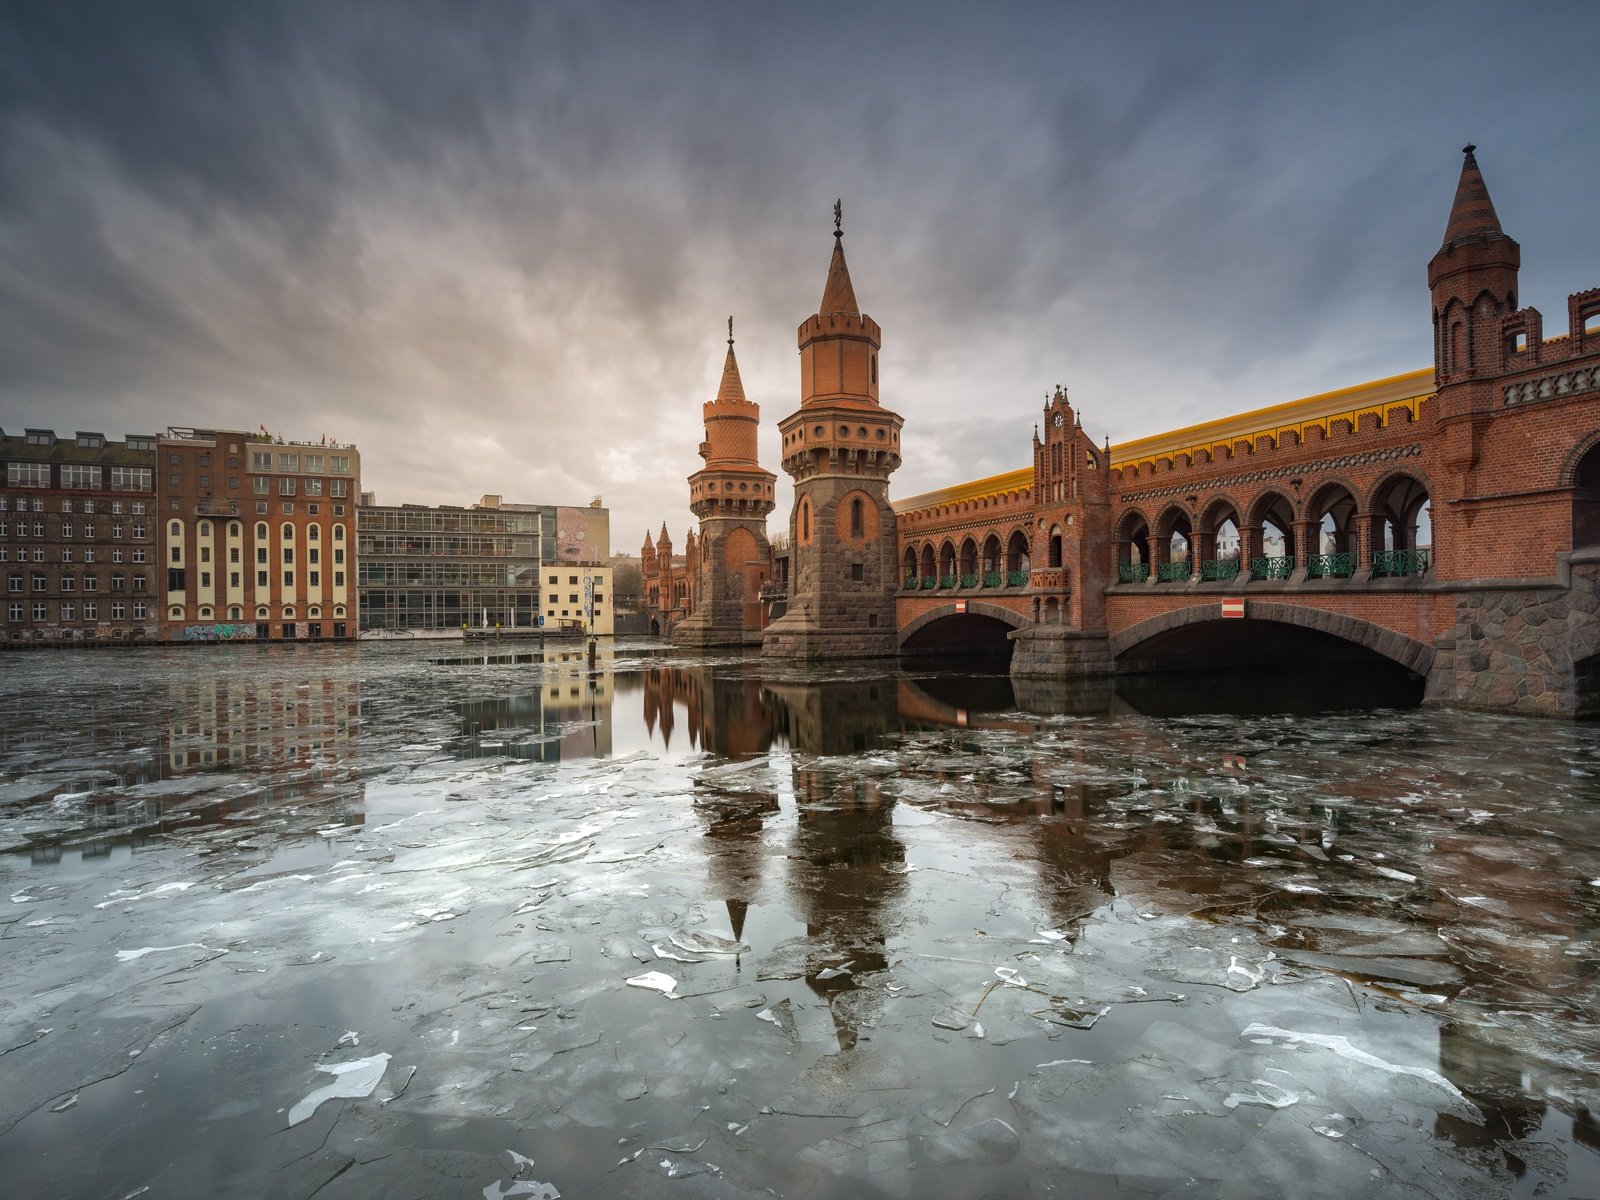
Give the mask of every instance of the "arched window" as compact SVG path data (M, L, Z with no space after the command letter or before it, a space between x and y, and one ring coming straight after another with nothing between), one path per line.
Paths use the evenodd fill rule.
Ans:
M1060 526L1052 526L1049 534L1048 547L1048 566L1052 568L1060 568L1062 564L1062 550L1063 536Z
M336 524L333 528L333 536L335 541L344 541L344 526L341 524Z
M242 618L242 609L238 606L231 606L228 610L228 620L236 621Z
M265 522L258 522L255 528L255 538L262 540L268 538L268 528Z
M292 540L294 537L294 528L292 524L287 522L282 525L281 534L284 539Z
M809 542L811 535L810 510L808 503L803 503L801 509L801 537L803 541Z
M269 609L266 605L258 605L255 610L255 614L258 619L264 620L270 616Z
M237 522L233 522L229 524L228 535L231 538L238 538L241 534L241 525Z
M316 525L312 525L308 527L308 540L314 542L320 540L320 527Z
M172 521L169 525L169 535L175 538L181 536L182 528L180 521Z
M863 535L863 508L861 498L853 498L851 502L850 521L850 529L852 537L859 537Z
M202 521L199 525L198 532L200 536L205 537L211 536L211 524L207 521Z

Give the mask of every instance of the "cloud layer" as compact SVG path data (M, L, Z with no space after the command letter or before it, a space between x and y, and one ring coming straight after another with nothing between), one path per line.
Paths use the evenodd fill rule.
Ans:
M798 402L794 330L821 298L834 196L845 197L845 241L859 300L884 327L884 401L907 418L898 496L1026 464L1033 417L1053 384L1067 383L1091 433L1118 440L1427 365L1431 358L1424 267L1441 237L1463 142L1473 139L1504 222L1524 246L1523 294L1559 333L1566 294L1600 283L1592 123L1573 106L1568 64L1594 60L1600 20L1585 3L1546 5L1510 21L1493 5L1193 6L697 6L573 4L81 5L13 6L0 39L0 425L143 432L184 423L354 439L363 451L365 485L386 502L465 503L488 491L521 501L580 504L604 494L619 550L667 520L681 543L702 404L716 392L726 314L733 312L746 391L764 407L764 465L777 469L775 422Z

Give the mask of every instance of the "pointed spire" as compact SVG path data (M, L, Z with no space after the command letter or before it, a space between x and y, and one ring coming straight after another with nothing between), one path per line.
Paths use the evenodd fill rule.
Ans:
M719 404L748 404L743 388L734 349L734 340L732 336L732 316L728 317L729 327L728 347L722 376L715 402Z
M842 201L836 200L834 209L835 223L835 243L819 314L844 313L859 315L860 311L853 289L842 246Z
M1445 245L1473 236L1501 237L1505 236L1475 157L1475 146L1470 144L1463 148L1464 161L1444 239Z
M648 550L653 548L652 538L650 533L647 529L644 540L643 547L644 549Z
M666 522L664 521L659 535L657 539L657 545L670 545L671 541Z

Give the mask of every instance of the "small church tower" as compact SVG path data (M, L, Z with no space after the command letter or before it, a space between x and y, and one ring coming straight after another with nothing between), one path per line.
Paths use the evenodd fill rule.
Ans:
M898 584L895 516L888 499L888 477L900 464L901 417L879 405L880 327L858 306L842 248L842 209L836 202L833 254L819 311L800 325L801 406L779 423L784 469L795 482L795 501L790 520L791 557L788 612L768 626L762 643L765 656L811 659L889 656L898 651L894 597Z
M760 645L762 640L761 587L768 577L772 560L765 522L775 503L775 475L760 468L757 453L760 407L746 399L735 354L730 316L727 352L717 396L703 406L705 438L698 449L705 465L689 477L691 509L701 522L697 554L691 550L687 567L690 575L693 613L678 626L673 639L679 644L695 646Z

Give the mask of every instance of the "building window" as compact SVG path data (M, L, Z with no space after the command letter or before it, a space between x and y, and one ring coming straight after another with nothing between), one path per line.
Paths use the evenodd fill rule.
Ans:
M135 547L132 551L132 562L136 563L144 563L148 561L147 556L147 550L143 547Z
M279 453L279 470L284 471L299 471L299 455L296 453Z
M319 479L311 478L305 479L305 495L310 496L320 496L324 494L323 481Z
M272 467L272 457L271 452L251 451L251 469L255 471L270 471Z
M203 589L210 589L212 585L212 577L210 572L205 571L200 573L200 587Z
M342 479L334 479L330 481L329 492L330 496L336 498L345 498L347 495L347 482Z
M89 573L83 577L83 590L86 592L93 592L98 590L99 578L97 574Z
M230 572L230 588L237 589L241 587L241 572Z
M35 602L32 606L32 617L34 621L45 621L47 614L47 604L44 602Z
M317 564L319 561L319 548L313 547L308 550L308 562L311 564Z
M336 571L334 574L334 587L345 587L345 573L342 571Z
M110 578L110 590L117 592L124 591L126 586L126 577L121 574L112 574Z
M131 506L131 513L136 516L145 515L146 511L144 502L133 502ZM137 531L138 527L136 527L135 537L144 536Z
M209 545L204 545L200 547L200 561L203 563L209 563L211 560L211 549Z
M125 619L126 613L126 608L125 604L119 601L112 601L110 608L111 616L113 620L120 620Z
M62 521L60 528L60 535L64 538L69 538L73 536L73 527L70 521Z
M340 474L349 474L351 469L350 465L351 461L349 456L343 456L335 455L330 457L330 468L333 473Z
M334 564L342 564L344 561L344 550L341 548L335 548L334 553Z
M32 577L32 590L35 592L42 592L46 590L46 577L42 574L35 573Z
M238 564L241 560L239 546L229 546L229 562L233 564Z
M135 523L132 528L132 536L134 540L143 540L146 536L146 529L144 525L139 523Z
M132 614L134 619L144 619L147 615L148 610L145 602L141 601L135 601L133 605L133 610Z
M268 549L264 546L258 546L256 550L256 562L259 564L266 564L268 561Z
M170 568L167 573L167 588L168 592L185 590L185 571L181 568Z
M265 495L270 494L270 483L269 479L263 476L252 476L251 481L253 494L258 495Z
M333 528L334 541L343 541L345 532L343 524L336 524Z
M294 583L294 575L293 571L285 571L283 574L283 586L286 588L292 588Z
M280 496L294 496L296 493L296 479L286 476L279 477L279 487L278 491Z
M324 457L319 454L307 454L305 457L305 471L309 473L321 473L324 469Z
M142 574L138 574L133 577L133 588L137 591L144 591L147 585L147 576Z
M83 618L86 620L94 620L98 619L98 604L94 601L85 601L83 604Z
M19 602L11 602L8 607L8 619L13 623L22 621L24 616L24 605Z
M7 464L7 485L11 487L50 487L49 463L26 463L12 462Z
M285 565L294 563L294 552L293 548L287 547L282 550L282 559Z
M264 570L257 571L256 580L257 587L264 588L268 586L268 572Z
M71 563L73 560L73 551L72 547L63 547L61 553L61 561L64 563Z
M75 576L63 574L59 580L59 590L63 592L75 591L76 580ZM42 586L36 586L34 590L44 590Z
M320 586L320 573L317 571L310 571L308 574L308 586L312 588L316 588Z
M182 561L181 547L176 546L170 547L169 555L170 561L176 563Z
M73 602L67 601L61 603L61 621L71 621L75 619L75 606Z

